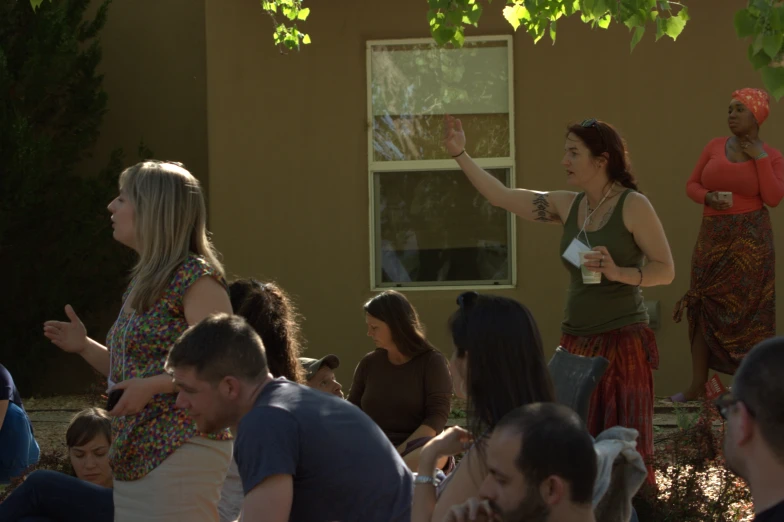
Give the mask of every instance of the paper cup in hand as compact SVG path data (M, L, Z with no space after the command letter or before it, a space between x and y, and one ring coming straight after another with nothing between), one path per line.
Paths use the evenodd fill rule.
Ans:
M601 272L594 272L588 269L585 265L586 261L585 256L586 254L599 253L595 251L582 251L579 253L580 259L580 264L583 281L584 284L597 284L601 283Z
M730 207L732 206L733 202L733 196L732 192L718 192L718 198L722 201L729 203Z

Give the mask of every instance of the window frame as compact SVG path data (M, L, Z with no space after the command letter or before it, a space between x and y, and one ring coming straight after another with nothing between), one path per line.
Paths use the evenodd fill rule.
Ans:
M417 283L400 283L384 284L378 280L376 242L380 237L380 223L376 223L376 195L377 188L374 177L376 173L400 171L419 171L460 170L453 159L436 160L374 161L373 135L374 123L372 100L372 57L375 47L418 45L426 44L437 46L431 38L411 38L403 39L366 40L366 52L367 156L368 208L370 289L375 292L391 289L402 291L511 289L517 288L517 243L516 216L510 213L508 229L509 243L509 283L495 284L490 281L486 284L468 280L464 285L448 282L439 285L432 281ZM509 157L473 158L481 168L503 168L509 170L509 188L516 188L514 103L513 39L511 35L489 35L485 36L466 37L465 42L480 42L505 41L507 52L509 140Z

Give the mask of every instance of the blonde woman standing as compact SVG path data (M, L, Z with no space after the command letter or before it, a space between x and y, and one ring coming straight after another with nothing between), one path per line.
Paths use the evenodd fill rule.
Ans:
M106 346L88 337L84 326L70 305L65 307L68 322L48 321L44 327L45 335L63 351L80 354L89 364L108 378L110 391L122 390L122 395L109 413L112 417L113 440L110 456L115 478L113 496L116 521L216 522L220 490L231 458L232 444L228 431L209 437L199 433L187 412L175 408L176 393L170 376L164 372L164 362L173 343L186 329L211 314L232 312L222 267L206 231L206 207L199 182L180 163L145 161L127 169L120 176L118 197L109 204L114 239L137 252L138 256L119 316L108 334Z

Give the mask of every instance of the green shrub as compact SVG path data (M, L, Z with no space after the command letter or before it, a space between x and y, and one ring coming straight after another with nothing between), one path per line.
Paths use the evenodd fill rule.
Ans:
M86 368L77 377L66 369L76 364L42 336L42 323L49 319L64 319L63 305L71 303L94 335L106 330L107 316L118 305L130 263L130 252L113 242L106 206L117 193L116 182L124 163L121 151L113 152L106 167L99 172L87 172L83 166L99 134L107 100L97 68L102 57L98 36L106 21L110 0L102 1L93 17L85 18L91 0L61 0L43 3L36 14L27 1L0 2L0 267L4 276L4 298L0 303L0 314L3 318L3 335L0 341L0 360L11 369L21 391L28 395L49 386L50 390L82 391L90 381Z

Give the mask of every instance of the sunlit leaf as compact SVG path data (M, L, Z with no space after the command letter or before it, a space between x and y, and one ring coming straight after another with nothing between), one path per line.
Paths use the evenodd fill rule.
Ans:
M674 40L679 36L685 27L686 23L689 19L688 12L686 7L682 7L677 15L669 18L666 29L666 34Z

